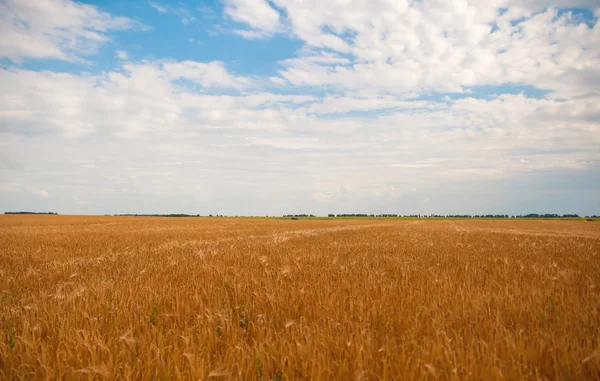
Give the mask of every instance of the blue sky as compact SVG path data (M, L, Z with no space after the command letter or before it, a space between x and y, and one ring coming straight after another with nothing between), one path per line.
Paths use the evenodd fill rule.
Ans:
M397 213L402 214L559 213L600 214L600 25L600 8L595 0L496 0L483 3L469 0L381 1L247 0L143 1L1 0L0 11L0 209L52 211L79 214L128 213L184 213L246 215L272 215L294 213Z

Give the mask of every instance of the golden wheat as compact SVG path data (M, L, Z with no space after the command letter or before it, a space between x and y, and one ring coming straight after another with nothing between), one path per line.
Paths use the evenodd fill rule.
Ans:
M580 221L512 221L306 220L39 216L1 216L0 221L0 379L71 379L334 380L487 380L600 379L600 223Z

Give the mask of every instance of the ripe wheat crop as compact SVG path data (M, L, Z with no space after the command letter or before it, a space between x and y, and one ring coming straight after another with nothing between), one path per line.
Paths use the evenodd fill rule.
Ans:
M575 380L600 379L600 223L581 221L507 221L308 220L109 217L1 216L0 225L0 379L146 380L175 379L210 380Z

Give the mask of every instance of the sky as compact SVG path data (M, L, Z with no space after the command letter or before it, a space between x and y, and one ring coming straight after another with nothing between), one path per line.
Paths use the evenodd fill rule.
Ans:
M600 214L600 4L597 0L229 0L141 1L0 0L0 211L50 211L65 214L164 213L255 215L354 213L435 214L496 214L557 213Z

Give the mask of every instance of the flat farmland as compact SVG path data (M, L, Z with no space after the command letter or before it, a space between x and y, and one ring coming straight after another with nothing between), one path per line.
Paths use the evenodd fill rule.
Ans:
M330 380L600 380L600 223L583 221L465 220L310 220L47 216L0 216L0 379L59 379Z

